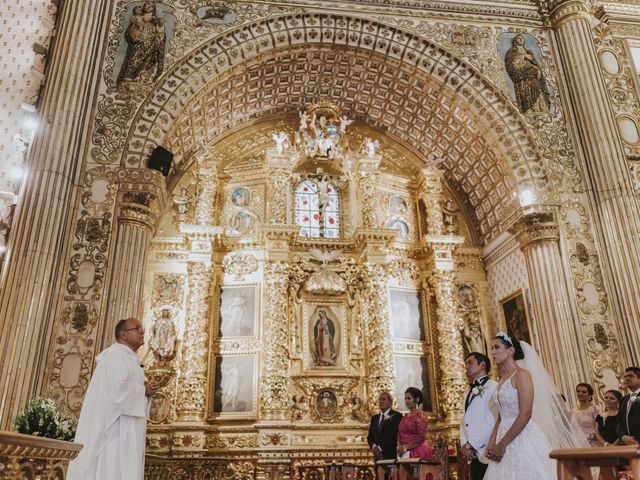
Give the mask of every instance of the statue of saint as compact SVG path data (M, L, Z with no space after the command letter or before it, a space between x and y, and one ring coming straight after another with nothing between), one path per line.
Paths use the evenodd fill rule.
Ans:
M550 95L542 70L534 57L533 52L525 47L525 39L523 35L519 34L512 39L512 46L507 52L505 58L505 68L514 85L515 94L518 107L522 113L544 113L549 112L550 106Z
M326 311L323 308L318 311L318 318L315 323L313 328L314 344L314 356L315 364L321 366L336 366L337 353L335 346L335 339L336 329L333 321L327 317Z
M276 143L276 147L275 149L278 154L282 154L286 148L290 145L288 136L289 135L282 131L277 134L272 134L272 138Z
M239 402L239 396L240 374L238 369L235 365L231 365L227 370L223 372L221 383L222 395L222 405L224 410L236 411L240 405Z
M164 63L166 34L163 19L156 16L156 3L147 0L142 6L136 6L125 33L125 38L128 45L124 61L117 79L117 84L130 81L138 81L149 83L158 78L162 74Z
M459 210L451 200L452 199L447 199L443 207L442 208L444 225L447 233L452 234L456 233L457 229L457 215Z
M162 309L161 317L154 320L151 328L150 337L150 347L157 357L162 361L171 360L175 354L175 346L177 333L175 324L171 317L171 312L167 309Z

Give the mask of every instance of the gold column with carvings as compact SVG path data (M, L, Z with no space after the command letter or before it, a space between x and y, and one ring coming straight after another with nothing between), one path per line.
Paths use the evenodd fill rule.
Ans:
M560 59L568 83L567 90L575 115L575 123L583 154L582 170L589 187L587 191L594 215L594 224L604 266L605 280L620 330L624 334L632 362L637 364L640 359L640 352L636 346L640 344L640 235L640 204L634 192L629 162L626 157L616 119L608 97L593 38L590 5L582 0L556 0L547 2L542 6L550 12L550 19L556 36Z
M289 217L291 193L291 175L290 170L291 156L284 154L278 154L274 152L268 152L267 156L269 164L268 191L268 216L270 224L284 224L288 223Z
M571 305L568 287L571 283L570 278L564 267L559 243L560 237L555 210L537 211L532 209L528 212L513 219L509 228L510 232L515 234L526 259L534 316L536 320L540 351L543 359L561 392L568 397L573 394L576 384L591 377L583 345L579 319Z
M378 198L376 194L378 175L377 171L382 158L381 153L370 157L362 155L357 161L357 171L356 169L358 206L359 213L358 217L359 219L358 226L365 229L377 228L379 223L378 214L379 211Z
M445 417L442 427L456 428L459 424L463 410L464 394L468 387L465 373L464 354L461 332L464 325L463 320L456 305L456 291L454 267L454 252L456 247L464 241L463 237L434 235L426 235L425 242L432 257L433 267L433 272L429 279L429 283L434 292L437 304L437 319L435 325L436 329L440 401L441 409Z
M177 413L178 421L202 421L205 415L207 372L209 309L209 298L211 273L204 262L188 262L188 293L187 314L182 349L182 361L180 370Z
M442 207L442 173L426 168L422 170L422 181L419 186L419 195L425 206L427 215L427 233L431 235L443 235L445 232L444 217Z
M289 353L288 305L289 265L285 262L271 261L265 265L264 272L265 300L264 313L263 349L261 376L261 417L266 420L278 420L286 418L289 401L287 394L288 388Z

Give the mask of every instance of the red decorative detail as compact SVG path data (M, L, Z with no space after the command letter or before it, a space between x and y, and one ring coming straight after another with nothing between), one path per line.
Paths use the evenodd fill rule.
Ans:
M335 222L336 221L332 218L329 218L329 224L333 225Z
M317 213L313 215L313 219L316 220L320 219L319 218L319 216Z
M187 434L185 434L182 438L182 443L184 447L189 447L193 442L193 438L191 435Z
M303 219L304 222L308 222L309 221L309 217L307 216L306 215Z
M168 444L168 439L165 437L160 437L159 440L159 444L160 448L163 448L167 446Z
M303 205L307 205L308 203L307 199L306 201L305 199L303 202Z
M272 445L278 445L281 437L280 434L274 433L275 434L271 434L269 438Z
M304 192L308 192L309 191L307 187L304 187L303 190Z
M329 193L333 192L332 188L329 187L328 190Z

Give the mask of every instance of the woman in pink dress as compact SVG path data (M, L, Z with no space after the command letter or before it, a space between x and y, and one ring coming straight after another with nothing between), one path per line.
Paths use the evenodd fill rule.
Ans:
M421 391L414 387L409 387L405 393L405 403L409 413L402 417L399 426L397 453L399 457L419 458L429 460L433 459L434 450L426 441L426 434L428 430L428 421L427 414L419 409L419 405L423 403L423 395Z
M593 397L594 391L592 386L587 383L579 383L576 387L576 395L579 403L578 408L573 411L572 415L579 425L588 441L592 447L602 446L596 435L597 423L596 419L600 414L600 410L593 404Z

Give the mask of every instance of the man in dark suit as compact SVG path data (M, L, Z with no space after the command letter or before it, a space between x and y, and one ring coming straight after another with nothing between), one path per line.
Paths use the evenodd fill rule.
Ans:
M382 392L379 396L378 403L381 413L372 416L367 439L370 448L373 453L376 460L387 459L395 459L397 456L396 449L399 424L403 414L392 409L393 400L389 392Z
M630 367L625 370L624 378L624 382L629 392L620 402L617 427L619 440L621 444L632 445L636 445L640 444L640 368L636 367Z

